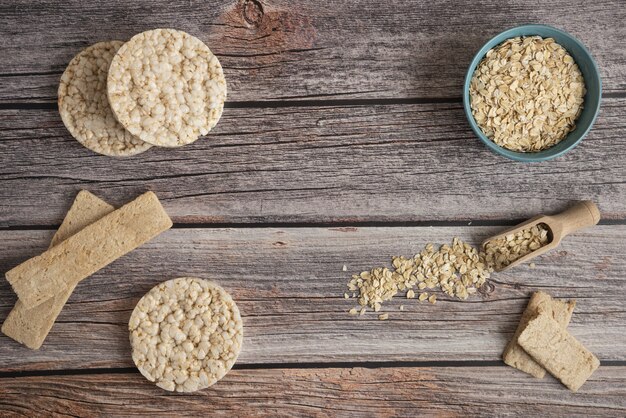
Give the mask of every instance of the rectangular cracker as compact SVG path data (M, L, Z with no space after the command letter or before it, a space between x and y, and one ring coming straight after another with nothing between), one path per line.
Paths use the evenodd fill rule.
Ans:
M537 378L544 378L546 371L536 362L521 348L517 342L519 336L524 330L530 320L538 314L540 310L550 314L559 324L564 330L569 323L575 306L575 301L571 300L569 301L554 299L549 295L543 292L539 291L533 294L523 314L515 333L504 350L502 358L506 364L529 374Z
M67 213L61 225L52 238L49 248L53 247L72 236L87 226L107 215L115 210L115 207L86 190L81 190L77 195L71 207Z
M155 194L148 191L134 200L81 230L58 245L8 271L6 277L18 297L27 308L32 308L52 297L62 289L69 289L84 279L171 227L172 221L164 210Z
M73 291L75 286L70 286L70 288L62 290L43 303L31 309L27 309L19 299L2 325L2 333L32 349L39 349L43 343L54 323ZM50 249L87 226L113 211L114 207L85 190L79 192L73 204L60 227L51 240Z
M540 312L535 318L530 320L527 327L519 336L518 343L538 363L571 390L576 392L600 365L598 358L588 350L557 322L549 314Z

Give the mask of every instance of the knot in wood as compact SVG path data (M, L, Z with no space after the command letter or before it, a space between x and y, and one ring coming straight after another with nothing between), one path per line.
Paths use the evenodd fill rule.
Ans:
M492 293L493 293L495 289L495 285L489 281L486 281L478 290L478 292L482 294L484 296L488 296Z
M243 16L244 20L249 26L258 27L262 21L264 13L262 5L260 1L256 0L244 0L243 7Z

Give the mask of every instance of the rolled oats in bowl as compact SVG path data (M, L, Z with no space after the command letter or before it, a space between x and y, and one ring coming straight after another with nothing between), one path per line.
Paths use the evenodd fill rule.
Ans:
M137 34L121 47L111 63L108 76L108 98L117 120L130 132L146 142L163 147L177 147L194 142L202 135L206 135L217 123L221 116L227 91L223 70L217 58L201 40L181 31L170 29L156 29Z
M142 375L158 386L168 391L191 392L208 387L220 380L233 366L241 350L243 334L242 321L238 308L230 295L221 287L210 281L189 277L183 277L164 282L151 289L137 304L129 320L130 341L132 350L132 358Z
M584 98L586 91L584 78L578 66L568 51L552 38L543 38L539 36L520 36L509 39L489 50L476 68L470 81L469 90L471 111L477 125L487 137L497 145L516 152L537 152L553 147L564 139L576 126L576 122L583 109Z

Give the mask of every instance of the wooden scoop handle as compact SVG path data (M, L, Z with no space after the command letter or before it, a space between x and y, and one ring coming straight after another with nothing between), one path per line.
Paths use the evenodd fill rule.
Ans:
M600 212L596 205L591 201L581 201L559 214L553 216L554 219L560 221L562 228L562 233L561 238L575 231L595 225L600 221Z

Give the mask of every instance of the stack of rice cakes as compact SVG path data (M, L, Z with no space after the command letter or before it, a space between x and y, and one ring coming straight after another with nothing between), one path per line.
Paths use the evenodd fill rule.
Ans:
M190 144L209 132L220 119L227 93L226 81L219 61L202 41L184 32L171 29L155 29L138 34L125 43L118 41L100 42L81 51L70 63L62 76L58 92L59 111L65 125L72 135L85 147L100 154L118 157L131 156L144 152L153 146L174 147Z

